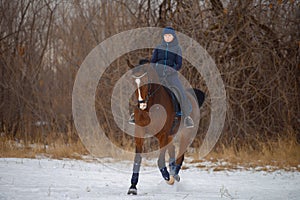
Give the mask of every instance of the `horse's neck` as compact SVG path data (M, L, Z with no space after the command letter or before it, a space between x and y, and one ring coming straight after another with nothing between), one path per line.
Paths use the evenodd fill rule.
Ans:
M163 85L156 84L152 84L151 87L152 101L152 105L154 104L158 104L165 105L163 104L168 103L168 94L166 90Z
M149 75L151 78L153 82L152 84L151 82L151 88L150 92L152 96L152 105L155 104L159 104L163 105L168 104L173 102L170 102L170 98L168 98L169 94L168 93L163 85L162 81L159 76L155 70L156 69L150 68L152 70L148 70Z

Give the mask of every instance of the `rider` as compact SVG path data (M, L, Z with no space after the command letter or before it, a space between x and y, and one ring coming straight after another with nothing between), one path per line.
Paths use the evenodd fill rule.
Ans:
M191 103L190 102L186 95L185 89L184 89L180 80L179 80L177 71L181 69L182 65L182 60L181 47L179 46L175 31L172 27L167 27L163 29L162 35L163 39L161 44L160 44L154 49L151 60L152 65L155 67L160 77L165 77L168 85L171 90L177 94L176 91L180 92L179 93L179 99L183 117L184 117L184 125L186 128L190 128L194 127L194 123L192 118L190 116L192 109ZM129 123L133 124L134 122L133 116L132 114Z
M190 116L191 110L192 112L192 107L190 102L186 95L185 89L184 89L180 80L179 80L177 71L181 69L182 65L182 56L181 47L179 46L175 31L172 27L167 27L163 29L162 36L163 36L162 43L155 48L150 62L156 66L160 68L163 66L163 73L162 75L166 77L167 84L169 85L171 90L176 93L177 90L179 93L179 99L182 112L184 119L184 127L190 128L194 126L194 122Z

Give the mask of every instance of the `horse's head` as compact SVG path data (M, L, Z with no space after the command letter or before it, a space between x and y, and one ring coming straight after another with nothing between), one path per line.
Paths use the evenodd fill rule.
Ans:
M135 83L137 87L137 89L135 92L136 97L138 101L138 105L139 109L144 110L146 110L148 106L149 97L150 91L150 84L149 86L150 79L148 67L149 67L149 61L145 59L141 60L140 60L138 65L136 66L132 65L127 59L128 67L129 65L132 69L132 77L134 81L134 85Z

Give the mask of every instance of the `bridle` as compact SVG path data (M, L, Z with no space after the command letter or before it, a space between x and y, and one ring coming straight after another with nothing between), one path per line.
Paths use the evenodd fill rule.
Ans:
M151 91L151 78L150 80L148 76L148 82L147 95L144 100L141 96L141 93L140 88L141 78L146 77L144 76L148 75L148 72L146 72L139 76L135 76L134 73L132 76L137 84L138 89L138 108L142 110L145 110L147 108L147 104L148 104L150 98L154 96L154 95L161 87L161 85L158 87L153 91Z

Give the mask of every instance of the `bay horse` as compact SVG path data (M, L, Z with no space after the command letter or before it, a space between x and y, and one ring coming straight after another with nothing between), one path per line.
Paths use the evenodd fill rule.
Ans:
M176 115L176 108L174 105L174 98L170 89L161 84L157 84L157 82L161 82L161 79L154 68L151 65L148 60L140 60L138 67L134 66L127 59L127 63L132 70L132 76L137 87L134 94L137 100L137 105L134 109L135 131L135 154L133 167L133 171L131 179L131 185L128 191L128 194L137 195L137 190L136 186L138 182L140 168L142 157L144 139L146 134L152 134L159 142L159 150L158 167L165 181L170 185L174 184L175 180L179 182L180 180L179 172L184 159L184 154L187 148L194 138L192 133L196 134L200 116L199 107L203 104L204 98L204 94L201 90L193 89L196 93L196 98L188 92L187 93L192 105L192 112L190 116L195 120L195 128L184 128L181 122L181 117ZM174 136L179 133L180 131L179 149L177 157L175 159L175 148L173 141ZM158 104L164 108L166 116L165 121L162 122L159 110L161 110ZM168 149L169 157L169 172L165 163L165 154Z

